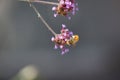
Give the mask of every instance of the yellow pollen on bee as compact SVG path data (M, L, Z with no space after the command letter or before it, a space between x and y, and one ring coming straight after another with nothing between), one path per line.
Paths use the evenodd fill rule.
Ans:
M74 38L75 43L79 41L79 36L77 35L73 35L73 40Z

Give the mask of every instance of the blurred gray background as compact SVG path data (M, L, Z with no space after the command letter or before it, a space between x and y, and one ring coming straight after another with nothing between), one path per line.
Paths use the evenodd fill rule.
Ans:
M78 46L70 48L70 52L69 53L62 56L59 50L55 50L53 49L54 45L55 44L50 41L53 35L48 30L45 26L37 17L37 16L33 10L29 6L26 2L21 2L9 0L0 0L0 80L9 80L13 77L24 67L31 64L37 66L39 73L40 71L40 76L41 76L46 80L102 80L120 80L120 0L76 0L77 3L78 1L79 6L79 10L74 17L73 15L71 21L64 17L59 16L56 18L53 17L53 12L51 11L52 5L39 4L35 3L35 5L41 14L52 28L58 33L61 28L61 24L66 24L68 28L74 32L76 34L80 35L80 40L77 45ZM57 0L47 0L50 1L57 2Z

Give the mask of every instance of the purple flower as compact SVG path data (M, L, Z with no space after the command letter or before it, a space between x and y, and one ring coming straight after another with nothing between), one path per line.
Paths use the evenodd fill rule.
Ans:
M58 34L54 37L51 38L51 41L55 43L55 45L54 49L56 49L60 48L61 49L61 53L62 55L70 51L68 50L70 49L66 48L67 46L67 42L70 41L70 40L73 36L73 32L69 31L69 28L68 30L64 24L62 24L62 29L60 30L60 34Z
M55 17L59 14L65 16L68 16L69 19L71 19L70 15L69 17L68 14L69 13L70 13L74 15L77 10L78 10L77 5L77 3L75 3L75 0L58 0L59 2L58 6L56 8L55 6L51 9L54 11L55 11L54 17Z

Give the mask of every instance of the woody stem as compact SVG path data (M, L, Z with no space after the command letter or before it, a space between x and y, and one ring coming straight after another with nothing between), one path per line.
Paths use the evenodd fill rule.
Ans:
M46 1L38 0L29 0L29 2L39 3L52 5L58 5L60 3ZM18 0L21 1L27 2L27 0Z
M42 21L48 29L50 32L51 30L51 32L55 37L57 35L54 30L50 27L41 15L34 5L32 4L31 3L29 0L27 0L30 6L31 7L32 7L36 14L37 14L38 18L42 20Z

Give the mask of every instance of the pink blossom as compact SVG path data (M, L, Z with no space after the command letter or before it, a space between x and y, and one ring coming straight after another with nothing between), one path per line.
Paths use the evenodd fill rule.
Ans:
M74 15L77 10L78 10L77 5L79 5L75 3L75 0L58 0L59 2L58 6L55 6L51 9L54 11L55 11L54 17L56 17L58 13L59 14L65 16L68 16L69 19L71 19L70 15L69 17L68 14L69 13L70 13Z
M60 34L58 34L54 37L51 38L51 41L55 43L55 45L54 49L56 49L60 48L62 52L61 53L62 55L70 51L68 50L70 49L66 48L67 44L66 44L68 40L70 40L73 35L73 32L69 31L69 28L68 30L64 24L62 24L62 29L60 30Z

